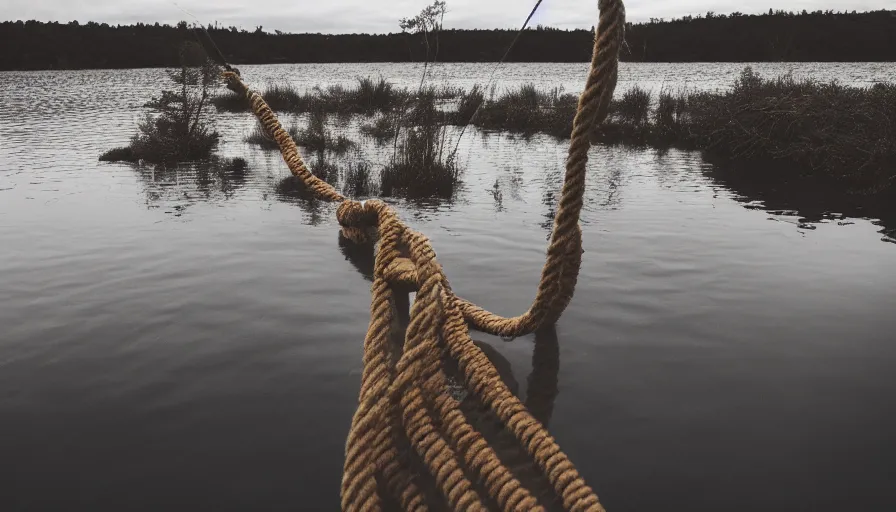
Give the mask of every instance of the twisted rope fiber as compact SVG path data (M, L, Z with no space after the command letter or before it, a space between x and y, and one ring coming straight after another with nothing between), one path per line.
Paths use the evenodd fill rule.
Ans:
M245 86L236 72L224 72L229 88L246 96L265 131L275 140L289 169L318 199L338 203L337 218L344 231L355 235L369 228L375 228L380 241L375 257L370 320L364 343L363 367L358 406L347 438L341 496L343 511L381 511L385 492L389 492L405 510L427 511L432 503L421 487L421 476L406 467L410 455L401 441L406 439L420 464L432 478L442 498L452 510L485 510L492 503L504 510L543 510L542 504L525 488L462 413L459 401L446 391L448 379L441 358L449 357L456 362L468 393L490 409L537 464L568 511L604 512L600 502L547 431L505 385L494 366L468 335L470 328L505 337L521 336L556 321L572 299L581 261L582 237L578 222L583 202L589 135L594 124L604 121L617 79L618 57L624 26L624 8L621 0L599 0L600 15L589 74L574 119L562 192L536 297L528 310L518 317L500 317L454 294L427 238L401 222L394 210L378 199L361 202L348 199L308 170L295 145L261 95ZM395 288L398 284L417 287L401 354L395 358L390 349L389 333L396 315Z

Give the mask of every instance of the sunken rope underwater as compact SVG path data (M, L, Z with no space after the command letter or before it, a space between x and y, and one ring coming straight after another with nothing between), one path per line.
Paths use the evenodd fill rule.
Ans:
M562 191L536 296L528 311L517 317L501 317L455 295L428 239L402 222L393 209L380 200L354 201L310 172L293 141L259 93L248 88L233 70L223 73L229 88L246 97L266 132L275 140L289 169L317 199L338 203L337 219L346 233L375 229L379 239L371 291L371 316L363 347L363 368L358 404L347 439L340 501L344 511L380 511L388 499L411 511L428 511L432 497L423 486L419 471L428 472L427 481L435 484L440 498L451 510L478 511L495 504L502 510L544 510L542 503L523 485L461 411L460 401L447 392L448 376L445 360L455 363L469 397L477 399L495 415L537 465L566 511L604 512L597 497L547 431L503 383L492 363L470 338L469 328L504 337L518 337L557 321L572 298L581 262L582 234L578 223L583 202L587 158L592 127L605 119L616 83L625 19L622 0L599 0L599 15L590 70L574 118ZM401 285L417 288L400 356L394 357L389 344L390 327L396 315L394 295ZM419 461L420 471L407 468L409 449Z

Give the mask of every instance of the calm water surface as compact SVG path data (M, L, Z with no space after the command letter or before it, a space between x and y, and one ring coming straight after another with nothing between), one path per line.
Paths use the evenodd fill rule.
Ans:
M244 113L219 116L223 155L245 155L250 167L240 175L187 166L166 171L97 162L99 152L128 142L146 100L164 83L160 70L0 73L0 510L331 510L337 507L344 440L356 402L369 297L370 252L339 240L334 209L278 186L288 173L278 154L263 152L241 142L254 124ZM896 478L896 246L875 220L836 210L812 218L733 188L695 153L594 147L583 221L585 252L576 297L554 331L507 341L475 334L504 358L522 395L550 418L550 429L611 511L894 510ZM468 132L461 145L464 184L452 202L395 203L402 217L431 238L456 292L489 309L505 315L522 313L535 293L566 146L541 136L528 141ZM375 74L412 84L420 75L415 65L330 65L326 66L245 66L243 73L251 83L340 83ZM620 86L725 88L742 65L623 65ZM895 79L891 64L773 65L756 65L761 73L785 72L858 84ZM506 65L495 75L499 87L528 82L579 90L585 65ZM463 86L488 79L490 65L444 65L433 70L434 81ZM367 154L383 153L364 141Z

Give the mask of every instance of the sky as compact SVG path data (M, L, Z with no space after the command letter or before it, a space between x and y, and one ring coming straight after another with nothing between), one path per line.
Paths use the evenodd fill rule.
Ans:
M150 23L156 22L173 24L180 20L192 21L191 14L204 25L217 23L224 26L235 26L249 30L261 25L265 31L337 33L378 33L399 32L397 19L415 14L433 0L255 0L72 0L2 0L5 5L0 15L7 20L76 21L83 23L93 21L113 24ZM735 12L756 13L767 12L769 8L792 11L813 10L854 10L861 11L896 8L896 0L627 0L627 19L633 22L700 14L708 12L725 13ZM446 0L448 11L444 21L444 28L519 28L536 0ZM597 0L544 0L531 25L542 24L562 28L588 28L596 22Z

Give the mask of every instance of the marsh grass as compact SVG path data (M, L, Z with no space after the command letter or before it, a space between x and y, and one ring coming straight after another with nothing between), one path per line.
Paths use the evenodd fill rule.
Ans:
M656 130L661 134L675 135L679 133L686 121L687 109L687 98L683 92L675 94L666 89L662 89L659 94L656 107L653 114L653 124Z
M378 115L372 122L362 124L360 128L361 133L374 139L378 145L382 145L395 137L398 131L400 121L400 117L393 113L387 113Z
M496 98L493 93L491 98L483 104L474 120L474 125L487 130L506 131L524 134L533 134L541 131L541 105L547 103L547 94L539 91L531 84L527 84L515 89L511 89L501 96Z
M356 143L343 135L336 135L327 127L328 115L323 109L313 111L309 116L309 119L306 127L298 131L294 139L298 145L306 148L316 153L322 153L328 151L338 154L342 154L355 147Z
M308 92L303 92L290 84L278 84L268 87L261 92L262 97L275 112L306 113L321 110L329 114L354 115L370 116L378 112L385 112L395 108L407 100L411 96L405 89L401 89L388 82L384 78L374 79L368 77L358 79L353 88L340 85L332 85L325 88L317 87ZM219 111L249 111L249 105L245 98L230 92L214 96L211 101Z
M377 112L386 112L394 108L407 100L409 95L406 91L395 87L384 79L374 80L368 77L358 79L358 84L354 89L347 91L347 98L359 114L370 115Z
M484 93L482 87L476 84L468 91L462 92L458 97L458 101L454 117L454 124L459 125L464 125L472 121L475 113L483 104L485 100Z
M445 118L435 105L435 92L431 89L429 94L421 94L418 102L409 109L408 120L399 135L392 155L380 174L380 190L383 195L416 198L430 197L451 198L459 181L460 168L450 154L452 147L448 134L450 127L445 124Z
M637 85L612 100L607 121L594 128L594 142L699 149L712 158L749 162L767 161L787 164L792 172L829 177L852 192L873 194L896 189L896 86L887 83L864 88L794 79L791 75L766 80L747 67L728 91L705 92L661 90L654 95ZM446 87L423 87L411 94L382 80L360 79L355 86L319 88L305 95L279 89L265 91L290 111L311 113L308 127L295 133L298 143L315 152L343 152L355 145L349 139L334 136L325 126L327 114L375 116L361 126L361 132L381 145L392 140L393 152L379 176L383 195L450 197L459 181L459 170L450 155L449 126L469 124L484 130L527 136L540 132L562 139L569 138L579 98L560 89L542 91L530 83L498 93L476 86L467 91ZM359 194L375 181L368 167L351 172L358 184L348 187ZM118 149L112 156L131 157L126 151ZM444 111L445 102L453 102L451 111ZM235 102L230 98L220 100L225 106Z
M356 160L348 163L345 167L344 173L343 192L353 198L373 196L377 188L373 178L372 167L370 163L364 160Z
M633 89L613 104L611 118L596 130L596 141L606 143L643 144L658 147L671 146L700 150L713 159L744 163L773 164L775 169L789 169L791 173L825 178L839 184L848 192L861 194L896 193L896 84L877 84L872 87L854 87L805 79L799 80L789 75L766 79L746 67L729 90L720 92L661 91L653 110L647 94Z
M723 94L702 93L690 95L687 100L686 136L696 146L716 155L735 160L769 160L790 162L805 172L827 176L860 193L893 192L896 187L896 84L879 84L868 88L849 87L838 84L796 79L789 75L772 79L763 79L747 67L730 90Z
M610 111L611 115L621 123L631 125L636 127L645 126L648 122L650 113L651 101L651 94L647 91L638 86L635 86L623 93L620 99L611 102Z
M537 133L545 133L560 139L569 138L578 99L575 94L566 93L558 87L549 91L541 91L531 84L525 84L515 89L511 89L498 97L492 89L489 99L485 99L481 89L474 87L467 95L462 97L458 103L457 120L461 122L471 119L474 126L485 130L509 132L515 134L521 134L527 137Z

